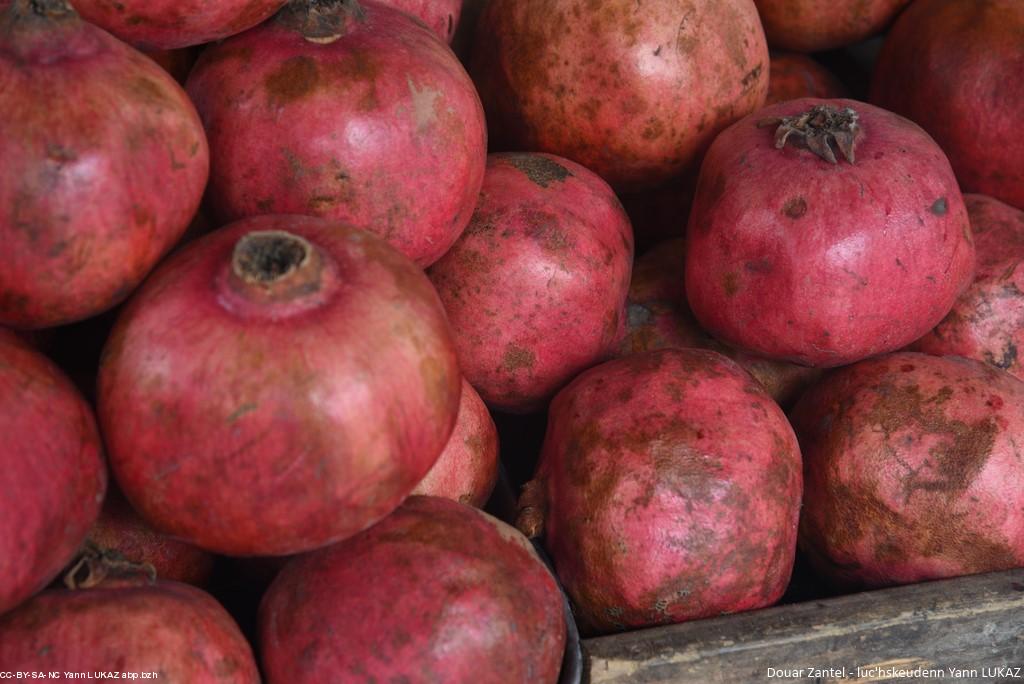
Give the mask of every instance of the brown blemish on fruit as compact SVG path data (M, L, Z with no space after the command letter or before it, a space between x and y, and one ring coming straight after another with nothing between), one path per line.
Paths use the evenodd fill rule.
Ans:
M732 272L728 272L723 277L723 288L727 296L730 297L734 296L739 290L738 278L736 273Z
M808 206L806 200L802 197L795 197L788 200L783 207L783 213L790 218L795 220L801 218L806 214Z
M550 158L535 154L501 154L501 159L520 171L533 183L545 189L555 182L563 182L574 175L570 171Z
M319 84L320 79L319 72L316 62L309 56L296 56L284 61L281 65L267 76L265 80L265 86L271 106L278 107L286 105L306 97L315 91Z
M532 369L536 362L536 356L533 351L514 344L508 344L503 358L502 369L507 372L515 372L524 369Z

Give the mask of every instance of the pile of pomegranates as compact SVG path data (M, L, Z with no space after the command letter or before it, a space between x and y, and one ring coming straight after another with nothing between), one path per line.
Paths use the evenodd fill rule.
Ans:
M177 682L579 682L579 633L587 638L765 608L783 601L1024 567L1024 81L1024 1L985 0L0 0L0 680L9 672L151 673Z

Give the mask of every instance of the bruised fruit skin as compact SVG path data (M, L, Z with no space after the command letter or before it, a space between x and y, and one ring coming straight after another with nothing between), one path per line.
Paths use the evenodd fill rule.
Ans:
M1024 97L1024 4L1016 0L976 0L970 3L953 0L918 0L897 20L879 55L872 83L871 102L907 117L922 126L945 151L965 192L985 194L1024 210Z
M454 429L447 445L435 464L421 482L417 485L412 494L444 497L469 505L481 508L486 504L497 482L499 463L499 443L497 429L484 402L469 383L463 379L458 415Z
M581 0L492 0L485 8L478 27L472 63L473 75L483 101L497 149L533 150L557 154L584 165L621 190L636 191L655 188L699 163L700 156L717 134L729 124L763 105L768 83L768 52L753 0L647 0L610 0L598 3Z
M216 41L249 29L270 17L286 4L285 0L163 0L73 0L73 4L84 19L103 28L124 41L141 48L170 50Z
M208 150L202 126L190 101L177 83L150 59L99 29L81 20L65 0L16 0L0 14L0 125L0 155L5 159L0 174L0 244L4 244L0 284L0 324L23 328L53 327L94 316L122 302L182 235L198 205L208 176Z
M771 54L769 87L765 106L790 100L809 97L826 99L848 97L847 89L833 73L808 56L796 53L773 52Z
M553 399L538 473L522 495L519 527L530 536L542 535L562 583L573 601L580 626L594 634L672 623L771 605L782 596L793 568L801 493L800 455L794 434L781 410L745 370L711 350L675 349L644 353L612 361L585 372Z
M930 332L912 345L914 350L940 356L955 355L984 361L1024 380L1024 359L1018 357L1024 347L1024 212L991 198L980 195L964 195L971 222L976 248L978 266L974 282L957 301L949 315Z
M98 520L89 532L87 539L100 549L117 552L128 562L151 566L159 578L186 583L202 587L210 579L214 564L214 556L192 545L171 538L154 530L131 507L118 490L112 487L108 493Z
M626 332L620 347L620 356L667 348L699 348L713 350L731 358L752 375L784 409L794 402L806 387L820 376L820 370L782 361L760 358L731 348L719 342L702 330L691 312L683 291L682 267L685 261L685 239L680 238L664 242L653 248L635 262L627 305Z
M439 38L447 44L451 44L459 24L463 0L380 0L380 4L389 6L403 11L421 20L436 33Z
M550 397L577 373L611 355L619 338L622 314L629 284L633 245L630 223L615 195L604 181L578 164L551 155L510 153L490 155L480 200L468 228L449 253L428 271L446 308L464 375L490 407L509 412L526 413L542 408Z
M718 339L756 355L820 367L839 366L902 347L917 339L941 321L972 277L975 257L968 216L954 175L942 151L920 128L902 117L857 101L802 99L771 106L735 124L716 140L705 159L689 224L685 280L688 299L696 319ZM820 105L842 122L849 107L858 118L852 164L841 152L839 143L810 129L807 145L827 145L819 151L837 156L834 164L800 144L802 134L793 131L780 150L775 140L789 128L780 118L807 114Z
M354 538L292 561L278 576L262 601L260 612L260 647L267 684L296 684L349 681L418 681L526 684L557 681L562 658L566 628L562 598L555 582L526 539L512 527L475 509L441 498L412 496L389 517ZM351 628L356 615L359 629Z
M842 0L754 0L766 34L768 43L772 48L800 52L817 52L851 45L882 32L910 0L860 0L853 2Z
M426 27L400 11L368 1L360 3L362 11L338 0L295 2L271 22L205 50L188 80L188 90L196 103L210 139L212 164L209 198L213 213L222 221L272 213L306 214L341 220L381 236L421 266L428 266L444 254L464 229L471 216L483 178L487 146L483 111L472 82L453 54Z
M156 672L161 680L199 684L259 684L260 678L252 651L233 619L211 596L189 585L161 580L152 585L143 580L108 580L93 588L76 590L56 589L43 592L10 614L0 617L0 662L16 671L131 672Z
M0 614L11 609L47 585L76 552L99 513L108 481L100 438L92 411L71 383L55 365L14 334L0 328L0 458L0 548Z
M1024 466L1015 441L1024 421L1024 382L975 360L899 352L836 371L804 396L792 415L804 455L806 486L799 544L821 573L838 584L859 587L880 587L1024 566Z
M244 220L196 240L166 261L124 308L104 351L99 374L99 411L112 467L128 501L153 527L206 549L228 555L286 555L316 548L352 535L391 512L429 471L450 437L458 411L461 378L441 303L422 270L374 235L313 217L271 216Z

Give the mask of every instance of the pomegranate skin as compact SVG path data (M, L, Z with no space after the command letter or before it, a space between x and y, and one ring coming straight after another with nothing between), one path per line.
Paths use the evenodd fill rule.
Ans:
M441 40L450 45L458 28L463 0L377 0L382 4L401 10L423 21Z
M848 97L847 89L833 73L808 56L796 53L777 52L773 51L771 54L769 86L765 106L790 100L809 97L825 99Z
M620 346L620 356L667 348L699 348L713 350L731 358L753 376L782 408L787 408L798 398L802 391L820 376L820 370L782 361L760 358L731 348L719 342L702 330L694 318L685 297L681 274L686 252L684 237L666 241L653 248L637 260L634 266L627 307L626 333Z
M985 194L1024 210L1024 139L1020 132L1024 125L1024 81L1019 77L1024 71L1024 5L1016 0L977 0L973 3L942 0L918 0L897 20L879 55L872 83L871 101L915 121L934 137L950 159L964 192Z
M976 246L978 266L974 282L957 301L949 315L931 331L910 347L914 350L940 356L953 355L982 360L1024 380L1024 369L1018 356L1018 350L1024 347L1024 213L997 200L981 195L964 195L971 222Z
M541 532L560 579L574 603L577 620L589 633L603 633L677 622L771 605L783 595L794 561L801 493L800 455L795 437L781 410L741 367L714 351L672 349L639 354L603 364L582 374L553 400L537 478L527 486L521 501L520 529L534 537Z
M467 381L463 379L458 415L454 429L447 445L432 468L416 487L411 494L442 497L480 508L486 504L497 482L499 471L499 440L496 426L483 400Z
M718 339L756 355L820 367L839 366L902 347L922 336L944 317L973 276L975 255L966 209L949 163L934 142L912 122L873 106L850 100L803 99L771 106L729 128L715 142L704 161L689 225L685 280L688 299L696 319ZM856 110L862 134L853 165L842 158L835 165L796 145L775 148L775 126L758 125L763 121L809 112L815 104Z
M346 7L334 9L344 18L341 38L327 44L317 44L304 37L300 2L295 13L285 10L273 21L207 49L189 76L188 89L203 119L211 145L212 167L208 199L214 214L223 221L272 213L308 214L340 220L382 236L421 266L429 266L444 254L463 231L472 214L485 170L487 142L484 113L472 82L454 55L431 31L402 12L366 0L364 22L351 17Z
M0 618L0 661L12 671L111 672L157 672L161 680L194 684L259 684L260 678L251 648L228 613L209 595L189 585L161 580L151 585L137 580L112 580L90 589L74 590L57 589L44 592L13 612Z
M479 23L471 67L488 116L488 124L498 150L529 150L553 153L581 163L622 191L653 189L696 165L710 142L726 126L763 105L768 83L768 52L753 0L649 0L643 3L617 0L596 4L573 0L492 0L484 10Z
M144 50L143 52L175 78L177 82L184 85L189 74L201 51L198 47L169 50Z
M219 0L212 2L205 0L74 0L74 6L84 19L103 28L119 38L140 48L168 50L198 45L215 41L240 33L266 20L286 4L286 0Z
M843 586L879 587L1024 566L1024 469L1014 441L1024 423L1024 382L975 360L903 352L868 360L834 372L801 399L792 415L804 454L806 488L799 543L822 575Z
M856 2L837 2L833 0L755 0L768 42L772 48L801 52L817 52L851 45L882 32L910 0L863 0Z
M135 512L117 489L111 486L104 503L99 518L88 534L88 540L101 549L118 552L129 562L152 566L159 578L186 583L201 587L209 581L214 568L214 556L194 546L171 538L154 530Z
M626 213L607 184L582 166L552 155L507 153L491 155L476 212L463 236L428 273L446 308L465 377L490 407L519 414L542 409L551 396L576 374L610 356L617 344L629 280L633 250L632 233Z
M457 415L461 380L443 309L423 272L379 238L337 223L311 217L271 216L244 220L196 240L165 262L125 307L105 348L99 374L99 413L114 473L128 501L155 528L206 549L227 555L286 555L313 549L352 535L390 513L428 472L449 439Z
M359 536L291 562L278 576L262 601L260 612L260 648L267 684L300 684L350 680L468 682L483 684L554 683L559 674L566 629L562 598L556 584L525 538L512 527L475 509L442 498L412 497L390 516Z
M79 18L63 0L16 0L0 16L0 122L0 148L4 161L0 176L0 241L4 246L0 283L0 324L21 328L53 327L94 316L122 302L181 236L199 204L208 175L208 152L202 126L189 99L172 77L139 52Z
M0 433L4 436L0 446L0 498L0 614L9 610L45 587L71 559L99 514L108 481L100 439L92 411L71 383L56 366L13 333L0 328Z

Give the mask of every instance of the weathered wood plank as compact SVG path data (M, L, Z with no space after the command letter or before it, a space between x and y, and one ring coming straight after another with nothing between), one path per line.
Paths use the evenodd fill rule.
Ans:
M584 641L587 673L592 684L616 683L805 682L849 682L892 681L876 672L858 672L855 668L888 667L945 669L946 678L933 681L1024 681L1024 569L874 591L594 639ZM845 676L807 672L809 668L846 668ZM978 678L957 677L952 668L977 669ZM768 669L805 671L770 678ZM1020 674L992 671L1001 667L1020 667ZM982 679L986 667L992 676Z

